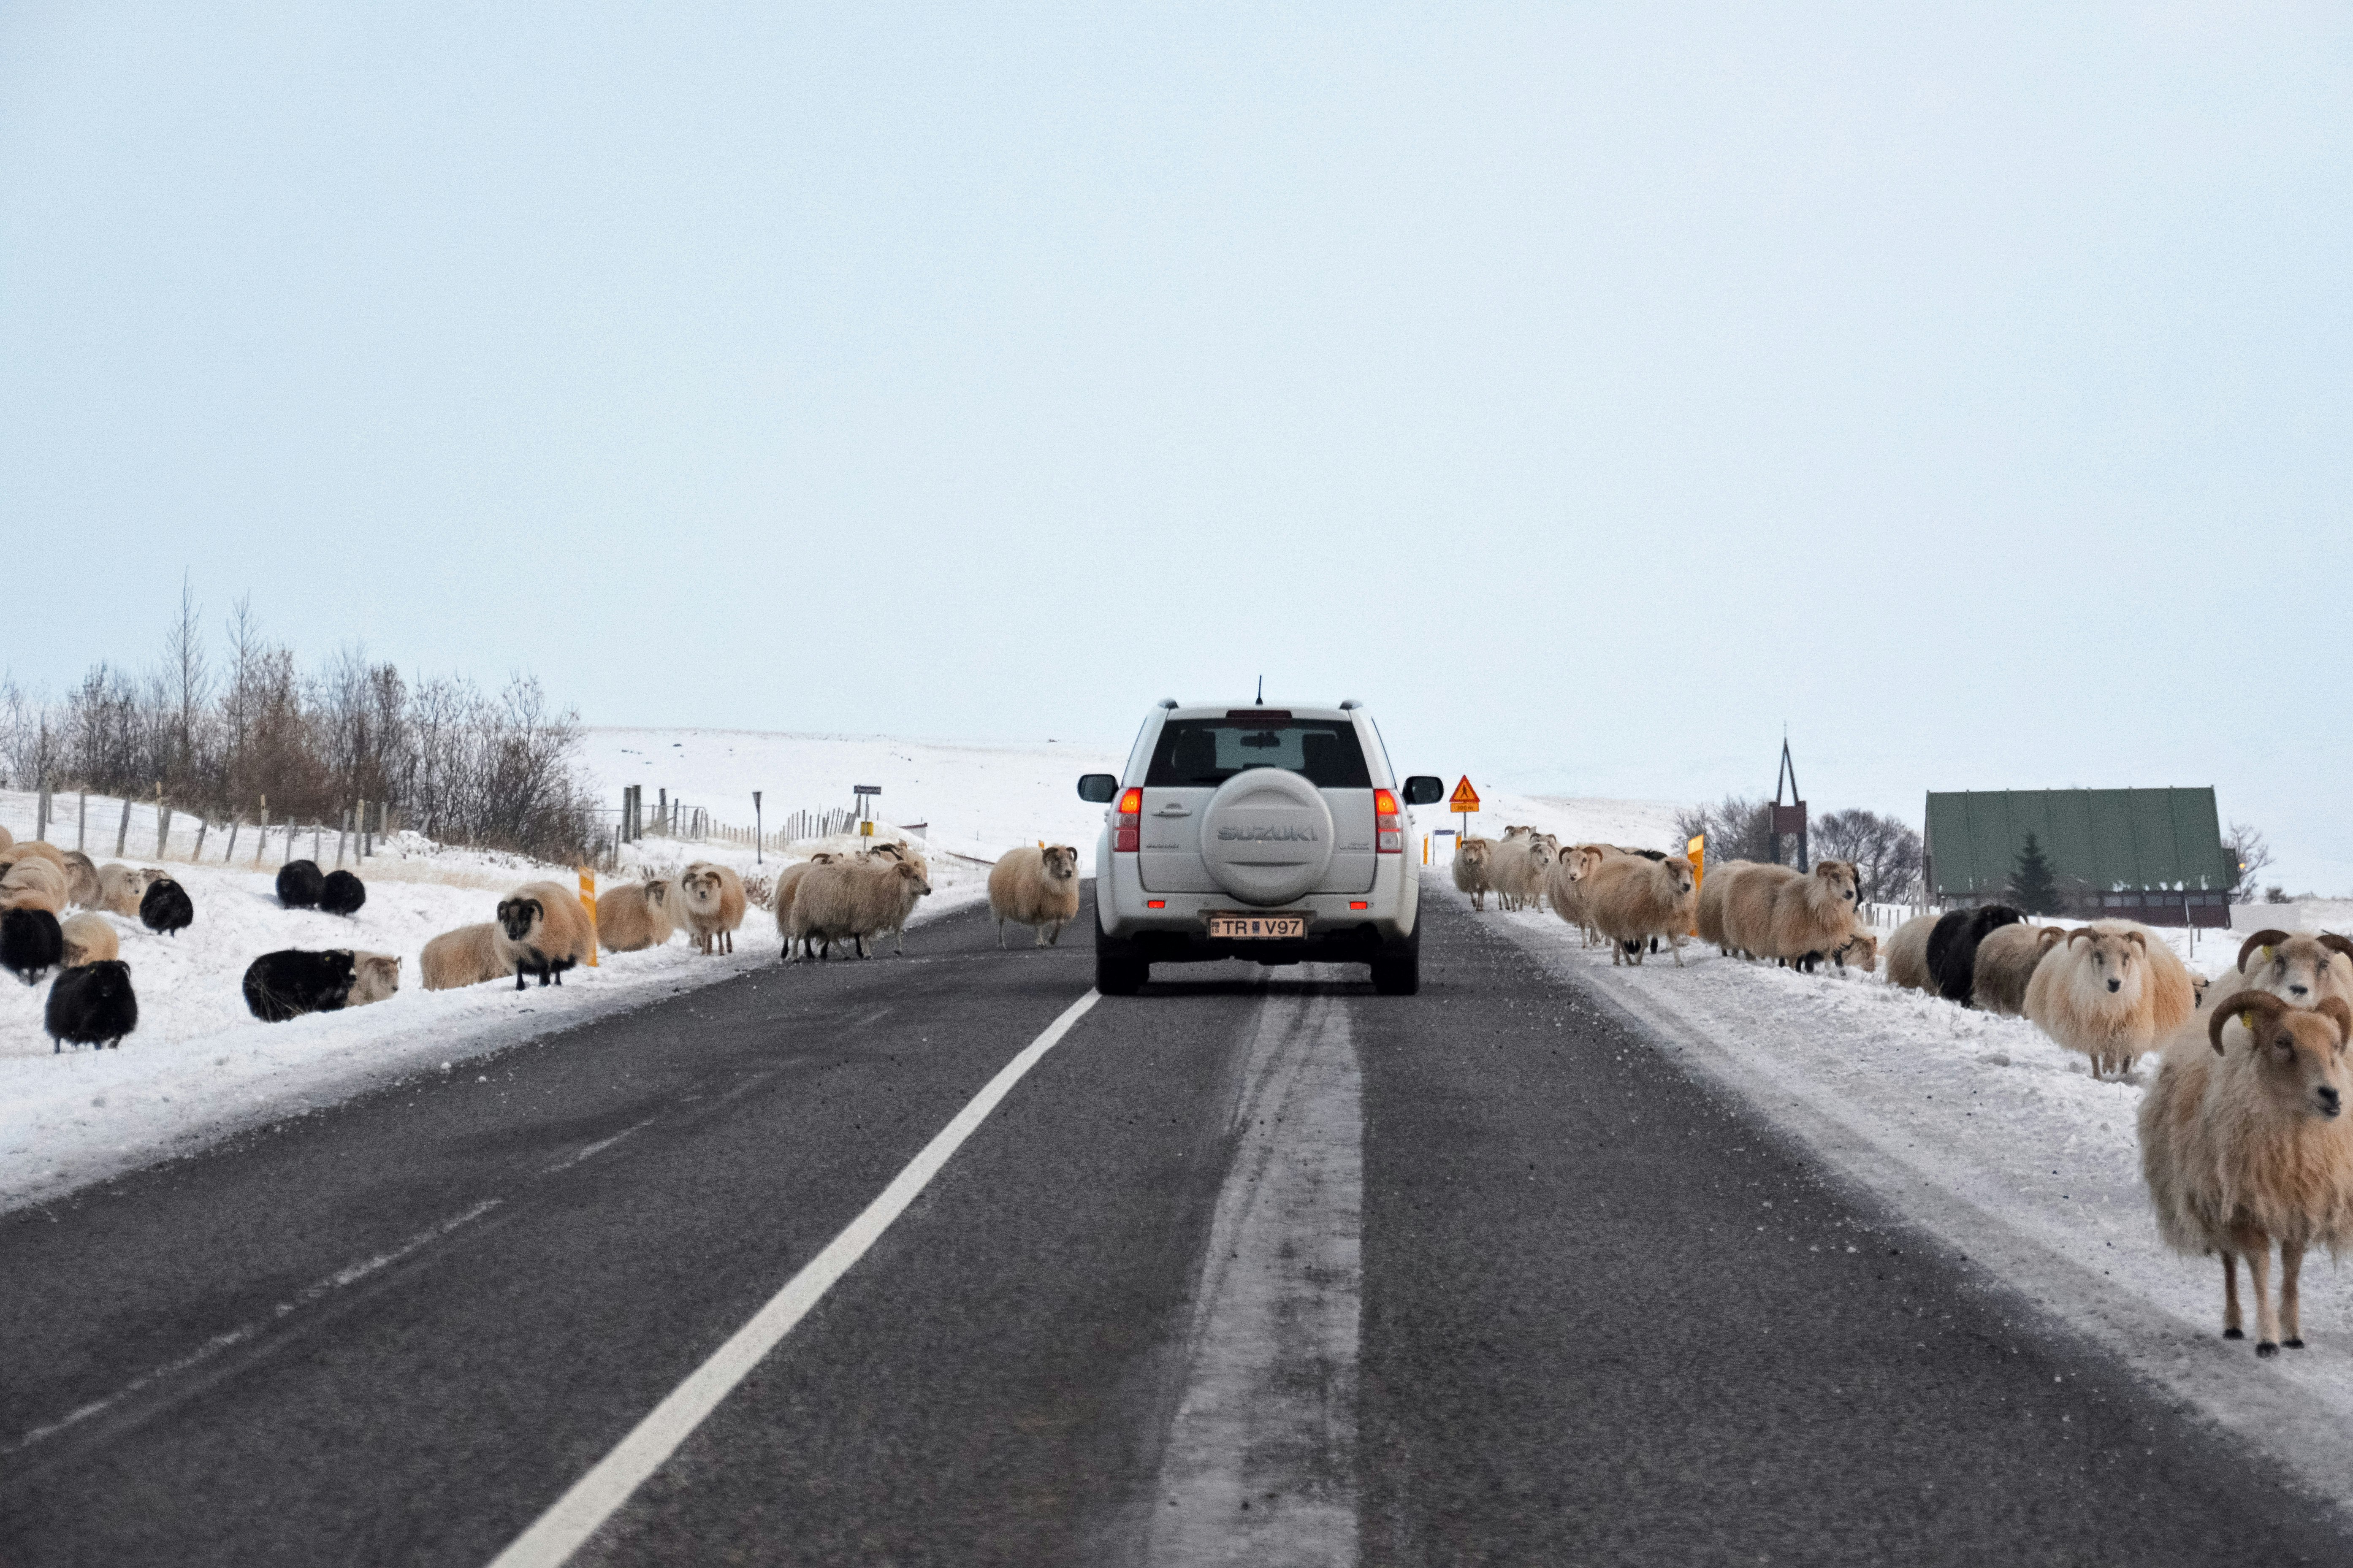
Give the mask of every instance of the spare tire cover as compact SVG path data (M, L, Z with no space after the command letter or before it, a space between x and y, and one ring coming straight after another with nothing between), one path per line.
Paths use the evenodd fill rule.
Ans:
M1277 768L1253 768L1236 774L1220 786L1208 804L1201 825L1201 853L1208 870L1220 887L1248 903L1272 906L1302 896L1321 883L1332 855L1335 832L1330 810L1317 786L1301 774Z

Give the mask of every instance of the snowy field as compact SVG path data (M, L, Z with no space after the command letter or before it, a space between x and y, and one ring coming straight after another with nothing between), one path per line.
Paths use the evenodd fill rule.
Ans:
M2174 1255L2159 1244L2139 1170L2136 1116L2156 1066L2152 1056L2124 1082L2094 1080L2083 1058L2062 1049L2025 1021L1970 1011L1862 975L1810 975L1719 956L1712 946L1687 942L1682 970L1663 952L1639 968L1612 968L1606 948L1581 949L1577 932L1548 911L1494 912L1534 961L1588 982L1680 1048L1683 1058L1810 1143L1830 1164L2039 1305L2117 1350L2140 1370L2242 1435L2264 1442L2323 1494L2353 1508L2353 1273L2316 1258L2303 1279L2305 1351L2258 1363L2250 1344L2221 1342L2220 1263ZM2210 975L2232 963L2238 940L2211 933L2200 938L2192 967ZM1847 1237L1791 1236L1792 1246L1847 1246ZM1427 889L1468 907L1468 900L1433 874ZM2174 949L2188 955L2187 933L2172 932Z
M763 820L772 832L793 812L851 807L855 784L881 786L872 813L880 825L924 825L923 841L951 854L991 862L1006 848L1043 840L1074 845L1080 851L1082 874L1090 875L1104 808L1080 801L1075 786L1082 773L1121 771L1126 753L1052 741L1027 745L918 742L886 738L712 730L599 729L587 730L583 757L604 805L617 809L623 786L639 784L649 819L661 789L734 827L754 825L752 792L763 791Z

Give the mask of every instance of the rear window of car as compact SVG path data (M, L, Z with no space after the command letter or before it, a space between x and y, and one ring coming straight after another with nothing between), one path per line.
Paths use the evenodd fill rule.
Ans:
M1352 723L1343 721L1173 720L1165 724L1155 744L1145 781L1145 787L1215 787L1246 768L1272 767L1301 773L1320 788L1370 788L1368 768Z

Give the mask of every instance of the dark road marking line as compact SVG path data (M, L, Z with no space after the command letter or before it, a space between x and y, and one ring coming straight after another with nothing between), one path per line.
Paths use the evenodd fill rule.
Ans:
M222 1352L258 1337L266 1326L400 1261L500 1205L502 1200L491 1198L412 1237L391 1250L354 1263L312 1284L289 1301L278 1303L268 1320L248 1322L207 1340L189 1354L138 1375L114 1394L79 1407L48 1425L28 1430L16 1444L0 1453L14 1454L110 1409L156 1383L198 1365Z
M620 1442L494 1560L490 1568L554 1568L568 1560L791 1331L907 1208L1012 1089L1100 999L1091 989L1066 1010L987 1083L846 1228L796 1274L757 1313L634 1427Z

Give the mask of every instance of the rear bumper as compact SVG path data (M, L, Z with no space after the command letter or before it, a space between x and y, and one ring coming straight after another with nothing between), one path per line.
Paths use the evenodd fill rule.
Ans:
M1147 892L1142 885L1135 855L1109 854L1106 843L1097 860L1096 899L1099 926L1104 936L1134 945L1136 956L1149 962L1209 962L1238 957L1271 963L1363 962L1412 940L1417 920L1419 882L1401 856L1382 856L1371 890L1358 893L1317 893L1282 902L1281 910L1308 915L1308 934L1303 939L1238 941L1208 937L1204 917L1210 911L1250 909L1228 892Z
M1148 931L1121 941L1134 957L1147 963L1204 963L1238 958L1272 965L1305 963L1370 963L1406 945L1411 940L1369 924L1319 931L1303 939L1236 941L1208 938L1179 931Z

